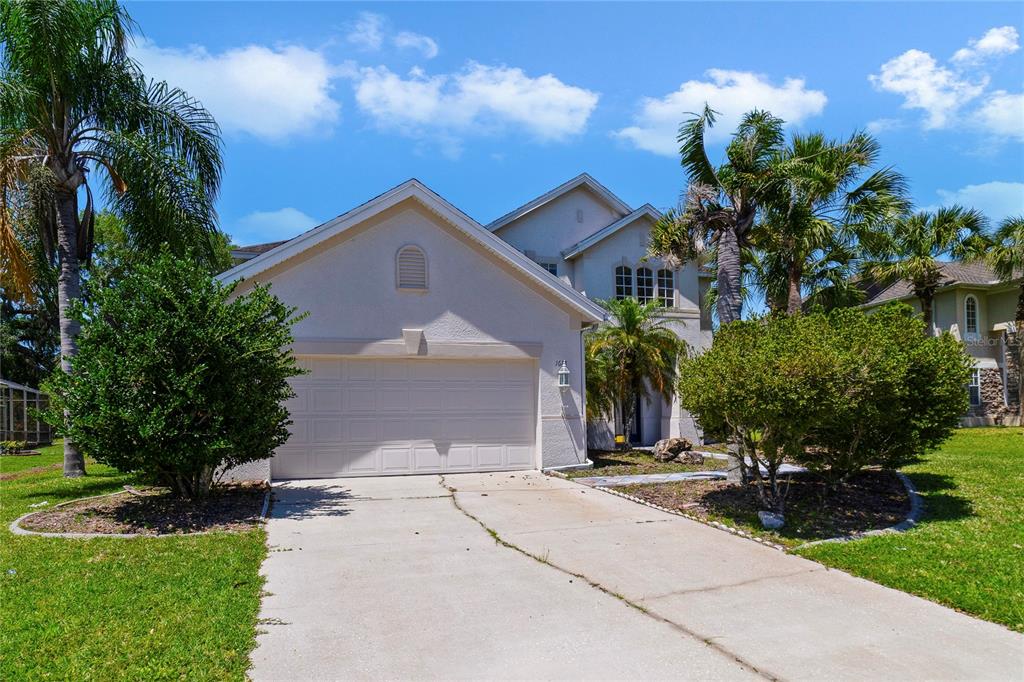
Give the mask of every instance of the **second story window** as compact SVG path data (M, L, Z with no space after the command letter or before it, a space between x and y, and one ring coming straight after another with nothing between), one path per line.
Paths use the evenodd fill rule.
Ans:
M615 298L619 300L631 297L633 294L632 269L625 266L618 266L615 270Z
M658 272L658 297L662 306L667 307L674 307L674 279L673 272L668 269L660 269Z
M638 268L636 273L637 298L640 303L645 304L651 302L654 298L654 283L653 274L651 270L647 268Z
M540 266L551 274L557 276L558 272L557 263L553 262L537 261Z
M978 332L978 306L977 299L972 295L968 295L965 300L965 330L967 335L972 336L977 336Z

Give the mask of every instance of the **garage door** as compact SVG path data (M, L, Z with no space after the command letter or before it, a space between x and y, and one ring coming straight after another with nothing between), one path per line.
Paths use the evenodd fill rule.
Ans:
M291 439L277 451L271 463L274 478L295 478L526 469L534 467L535 414L534 383L536 368L532 361L466 361L422 359L361 360L306 357L298 359L310 373L292 380L297 396L287 403L293 422Z

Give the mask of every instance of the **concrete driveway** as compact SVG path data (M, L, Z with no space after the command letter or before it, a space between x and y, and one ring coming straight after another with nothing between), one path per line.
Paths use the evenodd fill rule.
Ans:
M785 679L1024 679L1024 637L931 603L595 490L532 472L291 482L275 486L276 503L268 526L270 553L263 569L267 579L260 634L250 673L255 680L334 679L733 679L757 677Z

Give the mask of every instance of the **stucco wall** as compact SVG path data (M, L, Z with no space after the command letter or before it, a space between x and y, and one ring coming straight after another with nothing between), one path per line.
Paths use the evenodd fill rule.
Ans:
M538 257L559 257L562 251L624 216L613 209L586 187L578 187L498 230L495 234L521 251L534 251Z
M538 444L542 457L537 466L565 466L586 461L581 398L582 361L579 330L582 320L551 300L540 286L526 283L512 266L500 265L477 246L468 244L452 227L411 199L354 228L258 276L259 281L271 281L273 294L310 315L293 327L295 339L400 340L404 329L422 329L429 349L430 342L461 342L542 344L538 385ZM395 255L399 247L414 243L426 251L430 287L425 293L398 291L395 285ZM566 360L571 373L571 388L565 392L557 387L557 361Z

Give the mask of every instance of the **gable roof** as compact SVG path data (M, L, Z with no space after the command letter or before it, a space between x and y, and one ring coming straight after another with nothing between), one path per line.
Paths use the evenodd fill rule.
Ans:
M562 256L566 261L575 257L643 217L648 216L654 221L659 220L663 215L649 203L633 211L616 221L601 229L566 249L562 251Z
M984 288L1004 285L989 266L982 262L941 262L938 267L941 273L940 288L946 288L956 286L968 286ZM865 280L863 285L857 284L865 290L867 297L862 306L872 306L891 301L910 298L914 296L912 287L909 281L901 279L887 286L881 286L873 280Z
M487 225L486 229L492 232L497 231L527 214L582 186L587 188L603 200L616 211L623 215L629 214L632 210L628 205L587 173L581 174L504 215Z
M244 246L233 248L231 252L232 257L242 260L247 260L283 244L289 240L282 240L273 242Z
M462 237L480 246L488 253L510 265L527 280L537 284L558 302L582 315L585 320L595 322L605 320L606 311L500 239L418 180L411 179L363 204L292 239L270 248L262 253L218 275L217 279L224 283L255 276L287 260L296 256L410 198L414 200L458 230Z

